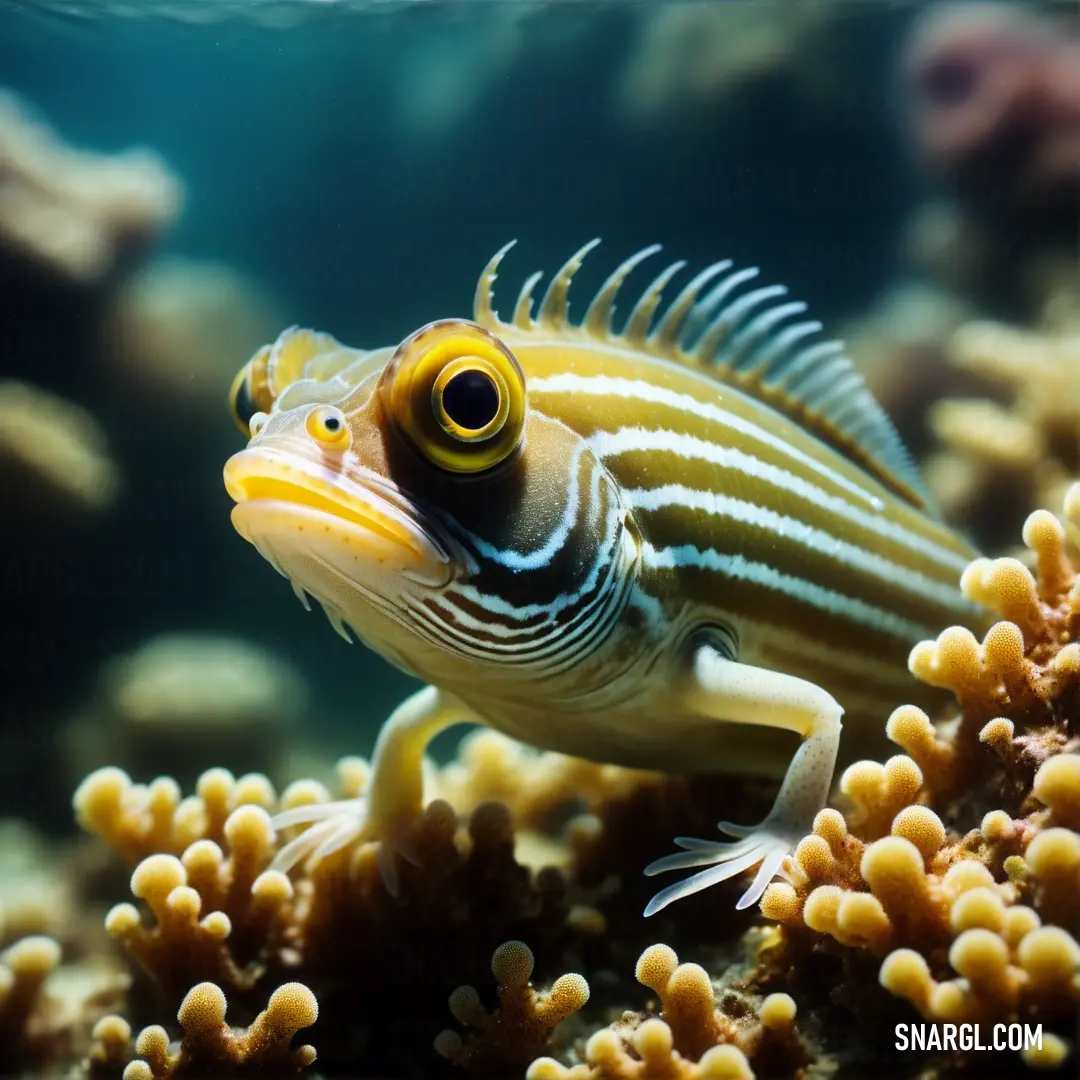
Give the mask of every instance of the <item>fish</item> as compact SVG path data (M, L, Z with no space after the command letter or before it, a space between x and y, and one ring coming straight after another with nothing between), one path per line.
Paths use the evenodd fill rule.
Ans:
M689 276L682 259L665 266L618 319L615 308L635 270L661 249L646 247L615 267L575 322L569 314L570 285L596 240L579 249L551 278L537 308L538 272L526 278L508 319L496 312L492 285L512 243L492 257L476 284L472 317L430 321L397 344L365 350L344 346L328 334L294 326L256 353L237 375L230 395L233 417L250 442L224 465L233 525L306 600L318 601L338 635L361 642L426 685L396 708L380 729L362 797L285 810L273 820L279 829L307 825L274 858L282 871L360 840L377 840L381 873L391 894L400 888L398 867L423 804L422 760L430 739L454 723L481 723L537 747L613 764L679 773L783 777L773 807L757 826L718 823L730 841L676 838L677 851L645 866L646 874L695 870L657 893L644 914L757 867L737 907L754 905L828 800L845 717L853 739L881 732L883 715L916 688L905 665L909 650L943 624L977 619L977 609L959 590L959 577L976 552L942 518L896 430L843 350L782 286L758 284L759 269L718 261Z

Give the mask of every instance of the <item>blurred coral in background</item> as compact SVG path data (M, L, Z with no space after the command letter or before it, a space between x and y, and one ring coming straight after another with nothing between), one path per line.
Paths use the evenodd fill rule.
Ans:
M902 62L907 121L918 158L953 201L954 222L940 208L922 222L920 246L950 283L1013 316L1036 310L1050 283L1062 276L1075 275L1080 214L1080 36L1073 13L1056 16L1002 2L933 6L917 21Z
M1000 1076L1076 1063L1080 856L1080 465L1080 48L1071 4L860 5L799 0L623 5L393 5L342 24L366 4L170 3L191 51L175 71L155 51L177 28L128 3L88 46L101 81L55 96L43 117L25 98L0 92L0 687L0 941L0 1074L35 1080L278 1080L285 1075L563 1080L740 1080L870 1075L886 1058L900 1077L983 1076L988 1057L895 1058L892 1025L919 1019L1044 1022L1044 1049L995 1061ZM271 827L271 813L364 794L369 761L336 752L364 753L401 684L386 666L302 621L281 580L249 558L230 529L219 466L238 441L223 399L235 370L301 312L381 347L427 318L467 312L474 254L518 234L554 251L569 233L640 245L653 239L773 267L793 289L813 288L924 466L943 512L997 558L972 562L962 587L999 619L981 638L951 626L912 653L911 672L955 698L936 716L902 704L867 735L897 744L894 757L855 763L756 911L735 914L727 885L646 921L644 864L675 836L762 816L772 793L765 781L664 776L541 753L485 729L426 765L429 796L397 898L385 891L376 844L356 843L282 873L270 864L300 829ZM135 71L157 90L146 110L95 125L95 110L140 94ZM145 21L129 68L108 85L123 22ZM75 26L112 0L47 0Z
M88 592L108 607L129 604L132 592L144 587L145 560L124 552L146 546L148 534L135 525L141 515L160 513L147 502L143 469L183 410L221 412L220 430L229 438L222 399L239 362L278 328L280 318L258 288L228 266L173 257L149 261L176 221L185 199L185 186L158 154L146 148L104 153L71 147L22 100L7 92L0 94L0 330L4 335L4 368L21 376L0 379L0 478L4 499L0 521L5 617L0 643L0 674L5 686L5 753L0 764L0 779L33 768L51 749L60 705L71 706L104 657L105 641L96 629L101 607L87 602ZM22 799L26 813L39 818L58 805L64 782L51 773ZM184 462L176 455L152 462L157 492L178 491ZM191 460L214 450L212 441L185 446ZM252 687L268 692L280 682L253 679Z
M113 155L99 154L67 147L45 123L11 93L1 93L0 104L0 274L5 280L21 266L86 286L118 273L150 248L175 219L183 203L183 187L156 153L142 148Z

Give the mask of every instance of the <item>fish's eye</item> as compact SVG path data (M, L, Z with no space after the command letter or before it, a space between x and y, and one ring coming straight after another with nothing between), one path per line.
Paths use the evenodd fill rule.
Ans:
M270 411L273 399L267 384L267 367L271 350L271 346L263 346L239 371L232 382L228 395L228 403L231 415L238 429L248 438L256 434L251 421L258 413Z
M305 422L305 428L309 436L319 444L322 449L330 451L346 451L351 444L351 433L344 414L341 410L333 406L319 406L308 413Z
M380 379L380 394L388 415L399 432L434 466L459 474L480 473L506 460L521 443L527 407L525 376L515 356L503 342L479 325L461 320L449 320L427 325L402 343Z
M463 442L476 442L494 436L505 423L509 413L509 390L503 377L494 366L477 357L466 357L447 364L439 374L432 389L432 406L439 424L448 435Z
M229 391L228 402L231 416L238 429L248 438L251 434L250 425L251 417L259 410L251 398L247 365L239 371L234 379Z

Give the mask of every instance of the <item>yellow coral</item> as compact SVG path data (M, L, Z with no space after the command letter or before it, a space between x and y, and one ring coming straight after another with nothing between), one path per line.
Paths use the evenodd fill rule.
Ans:
M589 999L589 985L580 974L565 974L556 979L548 993L537 993L530 984L534 963L532 951L521 941L508 941L499 946L492 956L491 969L498 987L499 1008L492 1014L482 1007L477 991L470 985L458 987L449 998L450 1011L459 1023L476 1031L465 1040L454 1030L444 1030L435 1040L435 1048L440 1055L474 1071L496 1072L525 1066L546 1044L561 1021L584 1006Z
M1023 534L1037 572L1015 559L975 560L962 577L964 593L1002 616L980 640L957 626L914 648L909 666L918 677L954 692L962 712L957 721L937 731L926 714L910 706L895 710L886 732L909 753L886 763L857 762L846 771L839 786L854 806L846 819L833 810L823 812L788 864L788 881L770 884L761 902L762 912L796 933L808 930L833 937L840 945L881 955L880 984L892 994L908 1001L929 1021L988 1022L1018 1018L1049 1023L1069 1017L1080 995L1080 947L1070 932L1080 929L1080 833L1080 754L1063 752L1075 735L1071 724L1080 659L1073 639L1080 628L1075 569L1066 552L1066 530L1054 516L1039 511L1029 516ZM954 828L974 798L1005 796L1009 807L985 811L977 827L964 834ZM1058 1061L1068 1047L1058 1038L1043 1055L1027 1055L1031 1065ZM1067 517L1080 513L1080 486L1066 497Z
M129 1022L122 1017L114 1014L109 1014L98 1020L92 1029L90 1048L82 1067L89 1077L97 1077L116 1076L122 1072L130 1057L132 1031Z
M225 824L231 812L240 806L251 805L267 808L273 806L276 798L273 788L264 776L253 774L236 780L226 769L210 769L199 778L195 796L183 800L178 784L169 777L160 777L147 785L136 784L118 767L105 767L90 774L79 786L72 800L77 820L86 830L99 836L131 862L159 853L179 855L198 840L208 840L221 844L225 839Z
M669 1026L674 1046L682 1056L697 1060L709 1048L721 1041L728 1041L734 1034L734 1026L719 1013L715 1006L712 982L707 972L698 964L679 964L675 952L665 945L656 945L646 950L639 958L635 973L638 981L654 990L661 1000L661 1018Z
M845 957L847 976L835 994L875 1001L860 979L867 967L879 973L877 993L905 1000L927 1020L996 1022L1003 1018L1044 1023L1050 1029L1067 1023L1080 991L1080 948L1074 938L1080 865L1080 767L1071 720L1080 685L1080 599L1062 525L1044 514L1034 514L1023 530L1036 574L1021 560L976 560L964 575L963 589L1000 617L981 638L953 627L913 651L911 669L957 695L960 715L938 723L911 705L895 709L885 728L902 751L884 763L856 762L840 779L845 811L824 809L762 898L761 911L779 923L740 976L681 961L670 947L655 944L640 955L635 974L656 1002L588 1038L580 1065L538 1057L529 1076L587 1080L785 1075L813 1060L796 1026L801 975L821 934L833 939L822 955ZM417 1028L378 1009L388 980L417 987L424 1016L441 1016L446 1004L468 1034L444 1031L435 1042L441 1054L477 1072L520 1069L554 1037L549 1052L558 1054L580 1030L581 1017L559 1032L560 1021L586 1003L587 987L581 976L562 976L546 995L531 989L532 953L513 937L528 936L541 956L597 956L624 935L622 906L630 893L619 829L636 844L657 807L670 807L692 789L649 773L615 770L525 750L487 731L469 739L458 762L430 772L431 789L471 810L466 820L441 796L429 803L409 840L397 899L384 889L375 844L359 843L297 868L290 877L266 868L295 830L273 835L269 811L332 799L331 792L315 781L296 782L278 799L265 778L210 770L189 799L168 779L139 786L118 770L102 770L85 780L74 800L80 820L135 863L131 887L141 908L121 904L109 915L109 929L173 998L210 977L248 1017L269 979L301 978L318 992L330 1028L373 1008L380 1020L363 1032L391 1060ZM340 795L362 794L371 770L363 759L349 758L339 765ZM514 857L524 838L532 853L561 847L560 868L531 872ZM500 1006L484 1007L478 942L492 959ZM120 1040L99 1041L101 1060L116 1060ZM355 1065L335 1047L328 1058L332 1071ZM1066 508L1080 512L1080 488ZM422 957L439 956L434 974Z
M585 1049L586 1065L567 1067L549 1058L537 1059L526 1072L526 1080L754 1080L754 1074L745 1055L738 1047L728 1044L711 1047L698 1062L687 1060L674 1049L671 1029L660 1019L645 1020L634 1032L626 1046L611 1030L601 1030L590 1038Z
M663 774L602 764L549 751L538 751L491 729L484 728L471 733L462 740L456 760L439 770L434 780L438 795L466 811L485 801L498 800L510 808L519 822L528 827L540 826L547 816L568 802L595 803L631 790L643 782L662 783Z
M183 1001L176 1017L184 1033L176 1050L170 1050L168 1034L159 1026L145 1027L135 1042L136 1059L127 1065L123 1073L124 1080L164 1080L201 1071L222 1078L238 1072L249 1075L261 1071L277 1074L299 1071L315 1061L315 1048L305 1044L292 1051L290 1044L298 1031L314 1024L318 1016L318 1004L314 994L301 983L287 983L273 992L266 1007L246 1030L235 1030L226 1023L226 997L219 987L208 981L192 988Z
M120 473L107 448L105 434L95 419L82 408L47 391L16 380L0 380L0 464L7 475L7 482L36 503L45 495L64 504L92 511L103 511L111 506L119 492ZM0 124L2 120L2 102L0 98Z
M794 999L786 993L770 993L752 1012L736 1006L736 1015L730 1015L716 1005L712 980L701 965L681 962L669 945L655 944L642 952L634 969L637 980L658 994L661 1015L639 1019L626 1015L621 1024L595 1032L585 1045L585 1064L566 1066L549 1057L535 1060L527 1072L527 1080L754 1080L753 1061L762 1059L769 1075L793 1072L808 1056L795 1028L797 1009Z
M896 814L914 802L922 786L923 775L916 763L909 757L897 755L883 765L870 761L859 761L848 767L840 779L840 790L857 804L858 810L854 817L864 835L877 836L886 834Z
M1080 754L1063 753L1045 760L1035 775L1031 793L1051 810L1053 821L1071 828L1080 827Z
M1029 331L990 322L972 322L960 328L953 337L950 354L953 363L984 381L988 389L1003 388L1010 399L1005 406L987 400L951 399L936 404L930 415L931 424L944 449L927 467L928 478L951 515L985 525L992 542L1004 541L997 524L1030 509L1032 498L1036 505L1057 505L1070 481L1080 472L1080 459L1076 451L1075 431L1080 418L1080 399L1075 391L1077 372L1080 368L1080 339L1074 327L1053 325L1050 312L1043 328ZM1040 574L1053 581L1040 563Z
M43 936L32 936L21 939L0 954L0 1066L6 1071L26 1060L40 1056L43 1048L40 1044L42 1031L35 1031L35 1018L43 1007L43 992L46 981L60 962L60 948L54 940Z
M441 1008L457 977L477 978L477 942L493 949L500 926L535 931L544 942L595 938L604 916L586 903L569 904L563 875L552 868L532 874L515 860L513 818L502 803L484 802L465 821L441 798L428 804L411 837L413 863L401 865L401 897L390 896L383 882L375 843L346 848L287 875L268 866L295 830L274 834L267 811L330 799L324 786L308 780L291 785L279 801L264 776L235 779L226 770L210 770L198 780L196 796L185 798L171 779L138 786L118 769L102 769L88 777L74 797L79 821L136 863L131 880L135 903L120 903L107 914L106 927L128 954L176 1003L194 982L212 981L247 1015L268 979L287 972L318 990L330 1024L351 1024L358 1009L377 1053L398 1053L415 1039L416 1014L402 1009L387 1023L384 986L412 971L425 1009ZM539 1052L560 1018L583 1002L587 986L579 976L565 976L546 995L534 996L527 975L513 972L513 948L496 951L497 973L505 984L504 1004L458 1054L473 1064L518 1047L516 1061L522 1067ZM369 770L361 759L346 759L339 770L345 796L361 791ZM331 1046L330 1067L351 1068L346 1045ZM434 954L442 958L435 976L425 966ZM522 1042L528 1008L532 1034Z
M179 183L156 154L139 148L110 156L75 150L62 144L52 131L12 94L0 94L0 158L5 162L0 181L0 247L62 278L88 284L103 279L125 255L144 246L171 222L179 210L183 194Z
M1058 1013L1080 998L1080 988L1075 984L1080 966L1080 947L1068 933L1058 927L1033 927L1011 945L1006 936L987 928L964 929L953 942L947 959L960 978L936 982L923 955L911 949L896 950L883 963L880 974L882 985L892 993L908 1000L929 1020L957 1022L989 1022L1014 1015L1022 1004L1026 1013L1041 1007Z

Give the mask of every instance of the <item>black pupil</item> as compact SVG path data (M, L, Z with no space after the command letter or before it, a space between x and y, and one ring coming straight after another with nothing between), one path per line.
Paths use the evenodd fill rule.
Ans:
M324 422L326 429L330 432L334 432L338 431L340 424L339 419L335 416L330 416L325 418Z
M443 389L442 404L447 416L460 427L467 430L479 430L489 424L499 414L499 391L491 377L482 371L470 370L454 375Z

